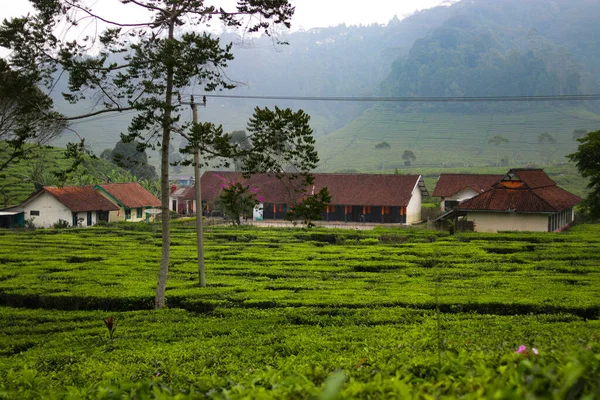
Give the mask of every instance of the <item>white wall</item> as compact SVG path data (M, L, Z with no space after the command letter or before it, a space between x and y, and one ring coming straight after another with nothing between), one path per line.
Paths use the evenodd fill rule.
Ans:
M467 212L467 220L474 222L476 232L518 231L535 231L546 232L548 229L548 214L526 214L511 212L499 212L495 213L489 212Z
M406 224L412 224L421 221L422 194L417 182L414 188L411 197L407 207L407 217Z
M446 197L445 197L443 201L441 201L441 210L444 211L446 210L445 205L445 201L456 201L460 202L474 197L480 193L478 192L473 189L469 187L468 187L450 196Z
M71 210L47 192L43 192L42 194L23 207L25 220L33 218L33 224L37 227L50 227L61 219L66 220L71 226L73 219ZM32 216L30 211L39 211L40 216Z
M88 222L87 217L88 212L79 212L78 211L77 216L78 219L82 219L82 224L80 225L84 227L88 226L87 222ZM92 217L91 225L88 225L90 226L95 225L97 221L97 212L95 211L90 212L92 213L91 217ZM72 225L72 218L71 216L71 221L68 222Z

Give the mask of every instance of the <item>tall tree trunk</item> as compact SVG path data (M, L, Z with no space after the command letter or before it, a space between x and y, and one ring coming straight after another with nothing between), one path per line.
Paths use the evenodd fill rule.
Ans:
M173 64L167 64L167 70L165 104L162 141L161 146L161 187L162 251L155 301L155 308L162 308L165 304L165 296L170 257L170 221L169 198L170 194L169 175L169 149L170 141L173 88L173 82L174 68ZM168 40L173 41L174 21L169 24L169 31ZM175 62L170 59L170 63Z
M204 257L203 232L202 207L201 185L200 164L200 152L198 147L196 147L194 155L195 190L196 206L196 219L197 241L198 265L199 281L200 287L206 287L206 281ZM197 105L192 102L193 121L194 125L198 123L198 118Z

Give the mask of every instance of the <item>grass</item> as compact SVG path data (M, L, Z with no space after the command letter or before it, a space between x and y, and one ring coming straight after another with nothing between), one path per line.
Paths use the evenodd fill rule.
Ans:
M211 227L206 233L207 288L198 288L192 223L173 223L172 258L167 295L168 310L151 311L160 254L160 233L157 225L123 224L85 229L0 231L0 398L117 398L121 396L144 398L315 398L325 391L327 378L341 369L346 379L339 392L340 398L549 397L598 396L600 288L600 225L581 225L566 233L450 234L417 229L381 229L362 231ZM117 323L112 340L102 320L112 315ZM527 355L514 353L522 343L529 348Z
M396 168L407 172L412 168L406 168L401 157L405 150L411 150L417 159L413 166L419 168L469 168L496 165L499 159L506 157L510 166L535 165L543 167L565 162L564 156L576 150L578 144L571 138L574 129L596 130L600 128L600 116L582 108L550 105L542 105L519 112L485 113L476 114L435 112L419 113L400 112L391 107L375 105L345 127L318 140L317 145L321 161L320 170L327 171L355 170L360 171L392 171ZM537 137L546 131L556 139L557 143L540 145ZM487 142L497 134L511 141L508 145L495 146ZM392 148L378 151L374 146L383 141L388 142Z

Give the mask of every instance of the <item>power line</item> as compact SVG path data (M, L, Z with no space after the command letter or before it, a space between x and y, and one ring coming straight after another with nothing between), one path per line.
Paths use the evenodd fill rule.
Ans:
M444 102L448 103L453 102L525 102L548 101L593 101L600 100L600 94L578 95L559 95L537 96L485 96L463 97L330 97L308 96L269 96L247 95L238 95L218 94L204 93L202 94L194 94L194 96L205 96L209 98L253 99L256 100L289 100L312 101L362 102Z

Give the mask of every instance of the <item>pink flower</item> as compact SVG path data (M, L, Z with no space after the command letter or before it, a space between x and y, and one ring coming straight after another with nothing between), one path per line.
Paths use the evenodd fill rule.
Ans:
M517 354L519 354L523 353L527 351L527 347L525 345L521 345L516 351Z
M262 196L258 196L259 201L262 203L264 202L264 197Z

